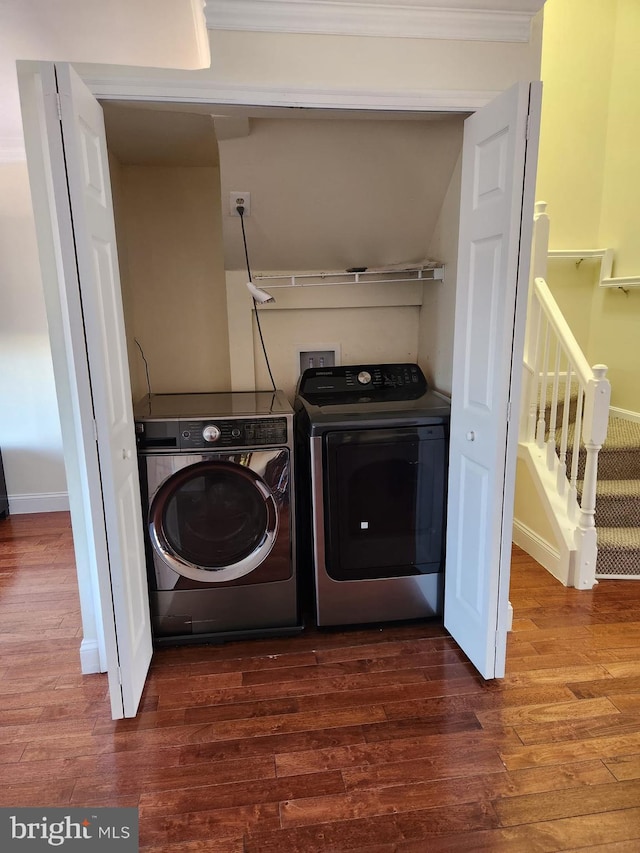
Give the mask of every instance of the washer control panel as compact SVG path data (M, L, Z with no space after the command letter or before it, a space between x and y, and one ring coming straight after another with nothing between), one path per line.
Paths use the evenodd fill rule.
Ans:
M224 419L206 420L200 419L136 422L136 431L139 451L151 451L207 449L256 447L286 444L288 439L287 419L283 417L268 418Z
M264 419L220 420L204 422L200 420L179 422L180 432L180 450L186 450L196 448L263 446L277 444L285 444L287 440L287 423L285 418L262 418Z

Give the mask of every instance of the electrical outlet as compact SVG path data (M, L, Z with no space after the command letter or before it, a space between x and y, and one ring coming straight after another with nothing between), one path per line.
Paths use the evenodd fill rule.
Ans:
M247 191L229 191L229 214L235 216L239 216L237 209L238 206L244 206L244 217L249 216L251 212L251 193Z

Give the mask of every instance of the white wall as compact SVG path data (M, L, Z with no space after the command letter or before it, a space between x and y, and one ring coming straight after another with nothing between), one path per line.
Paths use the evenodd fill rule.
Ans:
M238 83L272 82L284 86L294 82L299 87L346 88L372 90L402 88L417 91L427 89L493 90L500 91L519 80L538 78L541 23L540 16L534 21L530 42L516 43L426 39L386 38L213 31L211 35L212 59L211 70L200 75Z
M0 279L1 283L0 336L0 440L9 495L11 512L35 512L67 508L66 486L61 438L46 317L42 292L36 240L25 164L0 164Z

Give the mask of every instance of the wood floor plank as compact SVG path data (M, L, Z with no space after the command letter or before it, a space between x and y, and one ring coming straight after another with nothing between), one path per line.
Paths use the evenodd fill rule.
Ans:
M106 774L102 779L92 775L83 777L77 776L71 799L73 803L80 805L87 801L93 801L126 792L135 792L141 797L149 797L160 792L177 790L190 793L194 779L194 768L188 765L177 765L169 766L163 765L142 769L137 767L135 773ZM258 757L206 763L200 766L197 772L198 786L207 786L240 783L245 785L256 780L275 779L275 768L273 756ZM141 789L145 793L140 795Z
M425 841L401 843L394 846L389 853L458 853L465 850L486 853L574 853L597 851L601 853L625 853L639 850L638 839L640 835L640 816L638 808L609 813L548 821L538 823L491 830L481 830L447 834L429 837L428 846L419 847Z
M605 812L633 809L640 803L640 780L629 780L615 783L532 794L500 799L493 804L503 826L531 823L585 815L591 816Z
M640 780L640 754L635 755L626 756L605 760L604 763L607 768L618 781L633 780Z
M245 853L244 841L242 835L234 838L216 838L214 842L209 838L201 840L171 843L160 842L159 844L139 846L140 853ZM212 850L212 842L216 846Z
M521 726L528 723L541 725L565 720L573 723L579 719L590 719L594 717L609 716L620 711L608 697L601 697L596 699L578 700L564 703L560 702L541 704L525 705L477 712L477 717L483 728L488 728L494 725L504 725Z
M140 809L139 822L140 835L144 844L150 846L187 841L207 841L210 845L213 840L236 839L243 834L248 835L252 829L267 831L279 830L280 823L277 804L268 803L225 809L193 812L163 817L146 816L144 810Z
M604 760L631 754L640 754L640 735L635 733L630 735L619 735L581 740L567 741L560 743L546 743L519 747L511 745L500 751L501 757L508 769L520 769L544 765L560 765L582 760L590 760L596 758Z
M514 726L518 736L525 745L540 743L557 743L569 740L576 740L590 738L600 738L610 736L621 736L627 734L634 734L640 731L640 715L630 715L618 713L614 715L608 715L578 719L573 721L562 721L550 723L543 725L520 725Z
M215 804L215 810L235 808L256 804L281 803L291 800L303 799L314 792L318 797L336 795L340 798L344 797L344 784L339 770L334 772L292 777L285 779L254 780L216 785L201 785L196 788L167 790L156 792L144 792L140 798L140 809L147 819L171 815L178 815L200 811L210 811Z
M325 749L319 749L303 752L276 754L276 771L278 776L284 776L315 772L326 770L355 768L411 759L422 758L440 762L451 761L453 754L460 763L471 757L480 762L484 756L496 768L499 758L494 742L484 745L478 732L457 733L447 738L427 736L377 742Z

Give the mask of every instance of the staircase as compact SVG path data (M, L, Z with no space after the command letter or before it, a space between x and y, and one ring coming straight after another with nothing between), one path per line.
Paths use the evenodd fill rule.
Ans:
M558 560L546 567L566 585L589 590L600 578L640 579L640 422L609 415L610 387L604 365L589 366L545 282L548 247L549 223L544 203L537 203L534 224L533 265L529 301L523 380L523 405L521 410L519 456L526 464L558 543Z

